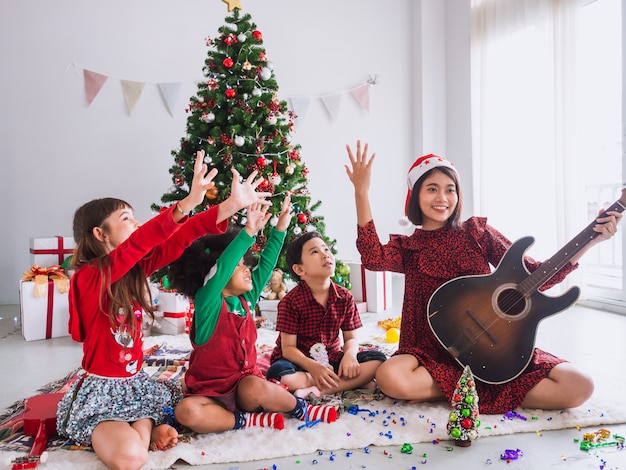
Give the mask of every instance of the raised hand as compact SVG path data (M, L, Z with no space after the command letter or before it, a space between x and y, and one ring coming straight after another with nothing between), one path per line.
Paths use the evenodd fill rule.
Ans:
M257 187L263 182L264 178L260 177L254 180L258 173L255 169L244 181L240 181L240 173L235 169L231 167L233 177L230 196L222 203L219 206L219 210L217 218L218 223L226 219L245 207L255 204L262 204L266 206L272 205L271 201L265 200L272 194L268 192L256 192Z
M375 153L368 159L367 155L368 151L368 144L366 143L362 151L361 146L361 141L357 139L356 152L355 157L350 146L346 145L347 152L350 160L351 166L345 165L347 174L355 189L355 199L358 225L362 227L366 225L372 218L372 214L368 195L370 184L372 165L375 159Z
M287 230L293 215L291 211L292 207L290 200L291 200L291 193L287 192L283 201L279 215L277 225L276 223L275 229L281 232Z
M267 200L261 203L256 203L248 206L246 213L247 220L245 228L249 235L253 236L263 229L271 216L268 210L269 205Z
M214 186L213 180L218 173L217 169L213 168L207 173L208 166L204 162L205 150L199 150L196 154L196 159L194 163L194 173L190 190L188 196L179 202L178 204L181 211L188 213L203 202L206 191Z
M356 192L366 192L369 190L371 175L371 168L375 158L375 153L368 159L367 155L368 151L368 145L366 142L363 149L361 149L361 141L357 139L356 150L356 155L355 157L350 146L346 145L347 150L351 165L351 169L347 164L345 167L347 173L350 180L353 184Z
M231 187L231 193L228 199L240 206L239 209L257 203L262 203L267 205L271 205L271 202L265 200L272 194L268 192L257 192L256 190L259 185L263 182L264 178L260 177L256 180L254 179L258 173L256 169L242 182L240 182L240 175L236 169L231 168L233 179Z

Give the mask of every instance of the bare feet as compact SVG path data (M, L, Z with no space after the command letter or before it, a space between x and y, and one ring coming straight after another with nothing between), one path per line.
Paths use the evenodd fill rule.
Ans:
M320 390L315 386L311 386L311 387L304 388L296 390L294 393L295 396L301 398L305 399L310 395L308 394L313 394L316 398L320 398L321 394Z
M178 433L176 429L171 426L167 424L161 424L161 425L154 427L151 434L150 450L166 450L172 448L177 444L178 440Z
M366 389L375 389L377 388L377 384L375 380L373 380L368 383L364 385L361 387L359 388Z

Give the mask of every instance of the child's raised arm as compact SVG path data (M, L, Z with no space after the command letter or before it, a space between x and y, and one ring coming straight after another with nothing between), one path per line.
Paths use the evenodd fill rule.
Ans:
M273 204L265 199L272 194L268 192L257 192L256 189L264 179L262 176L254 180L258 173L255 169L245 181L239 182L240 175L236 169L230 168L233 175L230 197L220 204L217 217L217 223L227 219L241 209L251 205L260 204L266 207Z
M266 224L272 215L268 211L269 201L265 201L262 203L256 203L248 206L246 213L247 221L244 230L251 236L255 236Z
M291 193L287 192L284 199L281 207L281 211L278 218L278 221L275 227L276 230L283 232L287 229L290 223L293 214L291 213L292 206L290 201Z
M178 202L178 211L174 211L174 218L177 222L196 207L203 202L206 191L210 188L214 186L213 180L218 173L217 169L213 168L207 173L208 166L204 162L205 150L199 150L196 155L196 159L194 165L194 174L189 193L186 197Z

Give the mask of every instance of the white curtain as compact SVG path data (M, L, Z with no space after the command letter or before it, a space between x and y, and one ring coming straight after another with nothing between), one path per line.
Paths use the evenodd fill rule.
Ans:
M472 102L474 202L477 214L487 216L489 223L513 241L525 235L535 236L535 243L526 253L539 260L546 260L571 238L566 207L571 193L580 192L580 183L568 165L576 145L572 94L575 90L576 20L581 0L472 0Z

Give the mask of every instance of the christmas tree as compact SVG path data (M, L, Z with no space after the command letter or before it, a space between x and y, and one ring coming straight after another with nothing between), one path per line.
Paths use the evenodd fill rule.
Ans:
M478 433L477 429L480 425L478 402L478 398L473 375L469 366L466 366L454 392L451 403L453 409L450 413L447 426L448 434L454 439L456 444L463 447L470 446L472 441L478 437Z
M272 65L263 46L263 35L252 21L250 14L241 14L236 6L225 20L226 24L218 29L219 34L215 39L207 38L208 53L203 69L205 79L199 83L196 95L191 97L188 112L186 136L181 139L179 149L172 152L174 162L169 171L172 176L173 187L161 197L161 205L153 204L152 209L157 211L182 199L187 195L193 176L193 164L198 150L205 150L205 162L210 168L218 168L218 174L214 180L215 188L207 193L203 204L195 208L195 212L203 211L227 199L231 186L232 166L245 178L255 169L264 178L258 190L272 193L273 206L269 209L273 216L263 233L259 234L252 250L257 252L264 247L272 225L276 224L282 201L286 193L290 192L294 213L277 266L286 272L285 251L292 238L306 231L317 231L328 241L331 251L336 255L336 240L326 237L324 217L315 214L321 203L312 201L307 185L309 171L300 154L301 146L292 141L295 115L278 96L278 85ZM337 259L334 281L350 289L348 277L349 267ZM246 219L244 210L232 217L233 224L244 226Z

